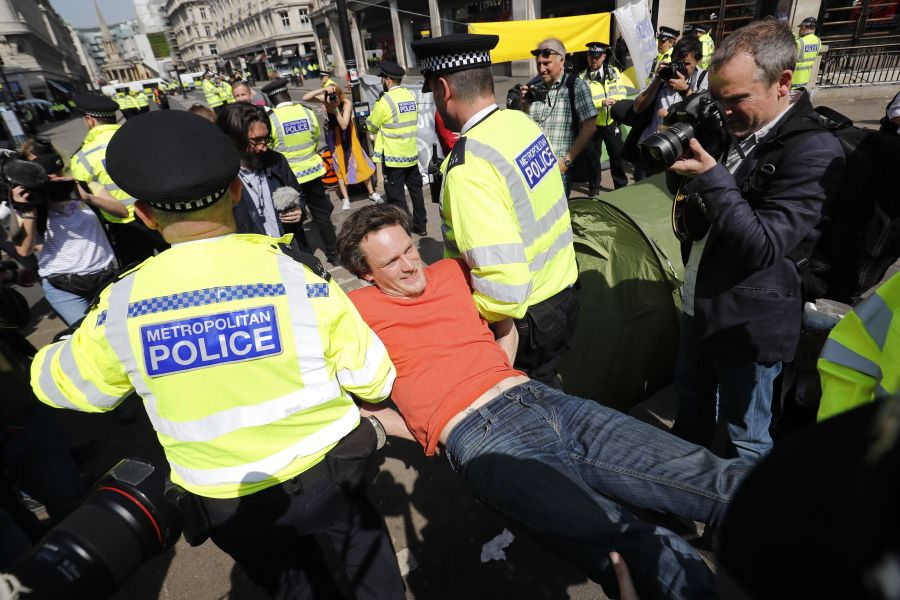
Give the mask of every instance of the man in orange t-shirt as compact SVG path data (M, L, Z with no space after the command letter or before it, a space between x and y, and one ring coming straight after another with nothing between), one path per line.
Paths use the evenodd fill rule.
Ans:
M715 598L714 577L698 553L678 535L637 518L625 504L715 525L750 464L720 459L704 449L595 402L571 396L530 379L511 367L518 341L511 319L493 324L491 330L479 314L472 298L468 270L463 261L446 259L426 268L412 242L407 214L389 205L367 206L348 217L339 233L338 250L343 266L374 285L348 294L364 319L382 340L398 372L391 396L400 412L363 408L363 413L375 415L389 433L418 441L430 456L441 445L453 468L475 495L529 530L555 552L579 566L611 594L618 588L608 553L618 551L631 569L640 598Z

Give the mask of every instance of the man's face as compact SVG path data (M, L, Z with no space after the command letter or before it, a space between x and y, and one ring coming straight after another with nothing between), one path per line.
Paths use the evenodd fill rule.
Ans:
M786 107L786 103L781 100L789 94L791 78L790 71L785 71L777 82L770 84L752 79L756 69L755 59L749 53L741 52L725 63L716 71L710 73L710 91L713 97L720 101L728 117L729 127L737 139L742 139L754 133L771 121Z
M248 129L248 143L241 155L241 161L244 166L252 170L257 170L262 168L263 160L263 156L268 149L269 135L269 128L263 123L258 121L252 123Z
M600 69L605 60L606 54L604 53L596 54L590 54L588 55L590 67L591 71L596 71Z
M673 47L675 42L672 38L666 37L659 37L658 40L658 53L664 53Z
M673 61L678 60L684 63L685 66L688 73L687 78L689 78L695 72L697 68L698 62L691 52L687 54L677 58L673 57Z
M564 66L564 57L554 50L548 48L551 52L550 56L545 57L542 53L535 57L536 66L539 74L543 82L548 86L560 78L562 74ZM543 45L539 49L546 49Z
M409 235L401 225L393 225L368 234L362 241L360 245L370 272L362 277L366 280L375 284L379 290L389 296L414 298L420 296L425 291L426 281L423 265L420 256Z
M243 85L232 87L233 96L236 102L252 103L252 98L250 90L247 86Z

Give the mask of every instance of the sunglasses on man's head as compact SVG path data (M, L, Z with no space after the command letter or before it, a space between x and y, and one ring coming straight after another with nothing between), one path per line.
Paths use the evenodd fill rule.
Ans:
M531 54L536 57L541 56L544 58L548 58L552 55L563 56L558 52L549 48L537 48L539 49L532 50Z

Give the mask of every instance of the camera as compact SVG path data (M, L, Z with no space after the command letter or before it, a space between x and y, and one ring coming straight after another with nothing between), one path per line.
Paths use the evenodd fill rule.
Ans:
M182 533L183 519L174 498L185 491L169 483L164 470L150 463L137 459L124 459L102 477L85 503L55 527L25 556L12 565L8 572L30 591L20 593L20 598L49 599L103 598L115 591L139 565L172 546Z
M684 155L689 147L689 140L696 137L705 150L718 161L727 151L732 137L727 127L727 118L721 105L705 90L691 96L687 99L672 106L663 122L668 128L651 135L639 144L642 162L647 170L652 173L663 171Z
M659 76L662 81L666 81L677 78L677 73L681 73L686 79L688 76L688 71L684 61L673 61L662 68L659 72Z
M327 94L327 98L328 102L333 104L337 104L338 100L338 95L334 92L332 92Z
M545 101L548 96L548 89L542 84L532 84L527 86L524 96L524 101L528 103L541 102Z

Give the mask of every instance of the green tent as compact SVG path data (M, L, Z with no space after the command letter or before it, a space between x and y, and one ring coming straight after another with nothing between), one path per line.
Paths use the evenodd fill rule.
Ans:
M671 229L672 195L666 190L664 175L659 175L593 199L573 200L569 204L580 277L580 314L570 349L563 358L559 370L567 392L581 397L594 399L605 405L625 411L671 382L678 344L678 312L681 306L679 292L684 277L680 246Z

